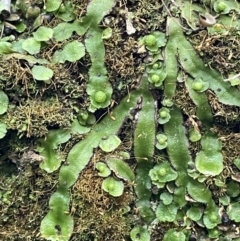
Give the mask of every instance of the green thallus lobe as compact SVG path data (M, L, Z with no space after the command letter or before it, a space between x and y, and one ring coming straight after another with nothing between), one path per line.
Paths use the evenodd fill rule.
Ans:
M183 31L178 23L178 19L172 18L169 17L167 21L169 40L166 46L165 51L165 61L167 76L164 82L164 92L166 97L170 99L174 96L175 91L178 72L178 65L176 53L178 53L178 59L183 69L192 76L196 79L200 76L203 82L208 84L210 89L215 93L218 98L218 101L224 104L231 105L235 105L240 107L240 96L238 90L230 85L229 83L224 82L220 73L216 71L211 69L205 65L200 57L196 52L193 47L186 39L184 35ZM179 43L181 43L181 48L179 48Z

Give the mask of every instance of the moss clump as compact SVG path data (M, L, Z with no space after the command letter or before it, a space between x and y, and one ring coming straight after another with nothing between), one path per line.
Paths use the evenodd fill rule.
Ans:
M7 114L2 121L6 123L8 129L16 130L20 136L25 135L28 137L42 137L48 133L48 128L52 126L67 127L71 127L71 122L72 110L63 108L61 103L60 103L55 99L49 99L48 101L30 100L26 101L26 103L22 105L18 106L14 105L10 105Z

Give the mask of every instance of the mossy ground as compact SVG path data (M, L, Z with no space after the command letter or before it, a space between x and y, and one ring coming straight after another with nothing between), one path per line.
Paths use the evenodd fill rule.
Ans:
M86 109L89 105L88 95L86 94L87 72L91 62L87 54L80 62L54 65L55 78L50 85L33 80L26 62L12 58L5 60L0 59L0 75L5 77L7 81L0 80L0 86L10 98L10 106L7 113L3 118L7 121L9 131L6 137L0 141L0 240L41 241L39 228L41 220L47 212L49 198L57 187L58 171L50 175L39 168L39 157L34 151L39 137L45 137L49 129L68 128L73 117L77 115L75 109ZM112 28L113 32L112 38L104 43L106 50L106 65L110 81L113 87L113 105L117 104L134 86L138 78L144 71L144 63L148 61L147 53L138 54L137 39L155 30L165 31L167 11L161 1L150 0L130 1L117 1L116 5L101 23L101 27L110 22L108 26ZM138 218L138 211L135 205L136 197L131 186L126 186L124 195L118 198L114 198L105 193L101 188L102 178L98 176L94 164L105 156L97 150L88 166L81 174L71 191L72 199L72 206L71 210L75 221L74 231L70 241L96 240L101 241L110 240L114 241L129 240L129 232ZM235 168L233 161L240 152L240 111L238 107L227 106L219 103L216 96L210 91L206 91L214 118L214 123L212 129L223 143L223 151L225 168L222 174L223 179L230 178ZM188 37L201 55L205 63L211 67L218 70L226 78L228 74L240 69L239 62L239 36L233 31L229 37L212 36L208 38L206 31L202 30L189 36ZM182 83L178 83L174 99L175 103L181 108L185 118L185 125L187 129L196 124L201 130L201 123L195 119L196 108L188 94L187 90ZM131 155L132 165L134 169L133 144L133 124L130 120L125 123L120 133L123 140L122 149L127 150ZM151 240L160 241L168 228L174 224L160 224L153 228ZM126 9L134 14L133 25L137 31L132 35L126 34L126 23L125 19ZM75 10L78 17L84 16L89 1L71 1L77 6ZM210 177L206 182L213 191L214 197L218 197L227 191L223 188L217 188L213 185L213 181ZM85 137L76 135L68 144L59 147L65 156L76 141ZM194 158L200 148L199 144L190 143L190 151ZM54 46L50 45L40 58L50 55ZM154 94L159 103L162 99L161 90ZM56 25L56 18L45 24L50 27ZM96 113L97 118L111 110L103 110ZM42 1L33 2L42 9L43 5ZM125 207L130 207L130 211L124 213ZM26 37L32 34L28 31L24 33ZM80 37L72 36L80 41ZM33 21L28 21L30 27ZM156 159L161 157L156 154Z

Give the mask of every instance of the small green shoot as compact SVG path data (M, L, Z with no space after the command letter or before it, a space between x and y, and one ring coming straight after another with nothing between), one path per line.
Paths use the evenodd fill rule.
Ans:
M203 92L207 90L209 87L209 83L205 82L200 78L195 79L192 83L192 89L199 92Z
M43 66L34 65L33 69L32 67L32 72L33 78L39 81L43 81L48 84L50 84L51 78L52 78L54 73L53 72L51 69Z
M126 181L133 182L135 180L135 176L134 173L129 166L129 165L122 160L117 158L110 158L106 160L106 162L108 166L115 174L118 177L125 180Z
M205 175L209 175L214 176L218 175L222 172L223 168L223 157L221 151L222 146L221 142L217 138L217 137L210 133L206 133L203 137L201 141L202 149L201 151L197 153L195 163L196 161L196 167L199 172Z
M59 9L59 10L56 11L55 14L56 17L66 22L70 22L76 19L76 15L75 15L73 6L71 2L69 1L65 1L63 6L62 4Z
M147 229L147 227L143 226L136 226L131 230L130 235L132 241L150 241L150 235Z
M167 205L165 205L161 201L156 210L156 217L157 217L159 221L164 222L173 222L175 220L177 213L178 208L176 204L173 201L171 204Z
M160 47L162 47L166 45L166 37L164 33L156 31L155 31L150 34L145 36L143 39L145 45L148 50L152 52L156 52L158 51Z
M52 39L54 31L53 29L47 27L41 26L37 31L33 33L34 39L39 42L43 41L47 41L51 39Z
M159 111L159 115L158 122L159 124L163 124L167 123L170 119L171 117L170 112L168 108L162 107Z
M60 0L47 0L45 6L47 12L53 12L59 9L60 6L62 1Z
M144 42L147 47L150 47L155 45L157 41L156 37L154 35L150 34L144 37Z
M164 68L162 68L157 70L151 71L150 71L148 79L150 83L151 83L156 87L160 87L162 84L167 75L167 74Z
M64 46L62 51L57 51L54 53L52 61L55 63L64 63L67 61L71 62L75 62L80 59L85 55L85 49L83 44L76 40L72 40L74 41L68 43Z
M102 91L97 91L94 96L94 101L99 104L102 103L104 103L106 101L107 97L106 93Z
M109 136L105 138L105 137L100 141L99 146L103 151L107 152L111 152L115 150L121 143L121 140L116 135L112 135L110 136Z
M94 114L87 112L89 111L83 110L81 111L80 111L77 117L80 124L80 125L87 126L91 126L95 124L96 122L96 116L95 118Z
M2 54L8 54L13 52L12 48L12 44L8 42L0 42L0 54L4 55Z
M105 163L101 162L97 162L96 164L96 168L98 171L98 175L102 177L108 177L111 173L110 169L109 169Z
M114 197L118 197L122 195L123 194L124 186L123 182L112 177L109 177L105 179L102 183L102 189L106 192L110 194L110 195Z
M221 231L216 228L212 229L210 229L208 230L209 238L214 239L218 238L221 233Z
M214 205L214 206L208 209L207 210L204 214L203 218L203 222L204 224L207 228L208 229L212 229L216 227L217 225L221 223L221 219L218 212L219 210L219 208L218 207Z
M110 38L111 38L112 34L112 30L109 26L108 28L104 29L102 33L102 39L106 39L106 40Z
M176 179L178 175L177 173L171 166L168 162L164 162L159 164L155 166L154 167L154 168L150 170L149 175L151 179L153 184L157 185L159 188L163 187L166 182L168 182L172 181Z
M37 42L32 36L31 38L27 38L27 39L23 41L22 46L22 48L30 54L33 55L38 54L40 52L41 44L38 40Z
M200 140L202 136L201 135L198 130L194 129L196 128L191 128L189 131L189 138L191 142L196 142Z
M164 107L172 107L173 105L173 101L170 99L166 98L161 102Z
M168 143L167 142L167 136L163 134L157 134L156 139L157 140L155 145L157 149L161 150L166 148Z
M222 14L227 14L229 13L231 9L228 5L227 2L229 1L218 0L216 2L215 0L213 7L215 12Z
M161 199L164 205L168 205L172 203L173 199L173 195L167 192L163 192L160 196L160 201Z
M187 217L196 222L200 220L203 214L203 211L201 207L197 206L192 206L191 208L187 210Z

